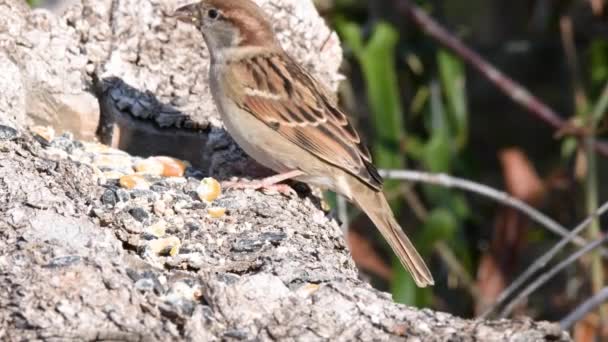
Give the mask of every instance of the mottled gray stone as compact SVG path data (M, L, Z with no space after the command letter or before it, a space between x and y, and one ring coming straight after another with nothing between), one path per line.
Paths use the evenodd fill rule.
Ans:
M122 201L107 206L108 191L116 192L113 185L96 178L93 168L66 158L49 162L42 158L53 143L42 145L25 132L19 132L21 137L15 140L0 140L0 328L0 340L124 340L151 341L184 340L219 341L227 339L317 341L504 341L568 341L570 337L554 324L523 319L494 321L472 321L429 310L420 310L394 303L388 294L380 292L358 279L358 273L345 245L340 228L318 206L318 200L312 197L287 197L252 191L227 191L213 205L225 206L229 212L223 217L214 219L207 215L207 207L187 194L196 180L177 182L167 179L155 202L122 188ZM162 221L166 223L165 238L179 241L180 247L175 253L149 253L147 247L158 238L146 233L146 225ZM157 214L152 208L160 200L169 209L181 202L179 214L167 209ZM142 223L133 218L133 212L147 213ZM71 151L76 156L84 146L76 143Z

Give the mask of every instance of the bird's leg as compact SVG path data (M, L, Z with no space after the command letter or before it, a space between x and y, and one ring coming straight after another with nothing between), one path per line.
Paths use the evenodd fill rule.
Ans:
M304 172L297 170L293 170L288 172L282 173L261 179L246 182L240 181L235 181L223 182L222 186L226 188L246 189L265 190L276 191L282 194L291 195L296 192L289 185L280 183L286 180L294 178L305 174Z

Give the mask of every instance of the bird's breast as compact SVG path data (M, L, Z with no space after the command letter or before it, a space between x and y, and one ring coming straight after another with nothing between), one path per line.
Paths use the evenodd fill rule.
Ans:
M348 198L352 197L349 188L345 182L346 173L338 168L320 160L310 152L303 149L258 119L252 114L240 108L231 97L230 85L222 83L222 79L219 74L222 69L211 70L211 90L222 120L227 131L240 147L251 157L266 167L280 173L296 170L302 171L306 174L295 179L299 181L343 194Z

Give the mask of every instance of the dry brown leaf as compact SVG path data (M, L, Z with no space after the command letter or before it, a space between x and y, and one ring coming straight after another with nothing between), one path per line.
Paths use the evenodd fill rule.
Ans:
M596 341L597 337L599 318L596 313L589 313L586 317L579 321L574 325L573 332L573 339L577 342Z
M477 280L479 291L479 297L476 303L475 312L479 314L485 311L489 306L493 304L495 300L505 287L505 279L496 262L495 258L489 253L485 253L482 257L478 269Z
M519 255L525 244L524 233L527 227L528 220L512 208L504 207L499 212L494 223L493 237L489 249L482 255L477 276L477 285L480 293L476 301L476 313L482 313L490 303L494 303L497 297L504 289L517 265ZM509 194L532 205L538 205L543 198L546 188L530 161L521 150L513 148L503 150L499 153L506 189Z
M545 192L545 187L541 179L536 172L531 162L520 149L513 148L501 150L499 157L503 171L503 175L508 193L517 198L533 205L538 204Z
M590 0L592 8L594 15L598 16L602 16L604 12L605 2L604 0Z
M392 279L392 270L390 266L386 264L382 257L377 253L369 239L353 229L349 229L346 236L346 241L356 264L361 268L374 274L386 280Z

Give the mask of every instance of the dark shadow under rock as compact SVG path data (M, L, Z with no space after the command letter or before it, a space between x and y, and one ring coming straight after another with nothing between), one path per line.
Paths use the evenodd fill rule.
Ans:
M205 174L224 180L245 176L254 178L267 176L273 173L255 162L242 151L223 128L215 127L205 122L193 121L191 117L170 104L164 103L151 93L138 90L117 77L111 77L101 80L96 80L94 88L100 103L101 119L98 131L102 143L125 151L133 155L142 157L164 155L186 160Z

